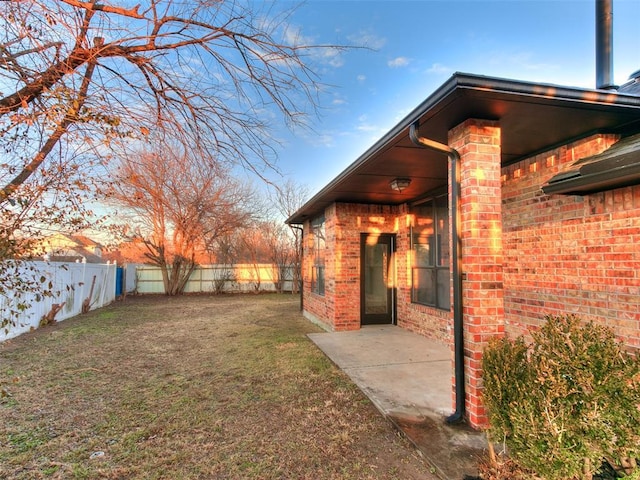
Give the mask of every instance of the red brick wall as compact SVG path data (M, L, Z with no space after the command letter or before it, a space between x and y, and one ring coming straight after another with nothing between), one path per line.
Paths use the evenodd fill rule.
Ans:
M482 401L481 353L491 337L507 334L517 336L538 328L546 314L575 313L583 318L612 326L619 337L632 347L640 347L640 185L586 196L546 195L540 189L552 176L568 168L574 161L602 151L617 140L614 135L596 135L503 168L500 163L500 125L491 121L469 120L451 130L449 142L462 156L461 186L462 190L461 220L463 283L466 391L466 408L470 424L477 427L486 422ZM396 234L396 274L398 325L421 334L452 343L452 313L411 303L410 277L411 273L410 228L413 218L408 207L344 204L335 204L325 211L327 240L325 296L310 293L312 238L305 224L304 305L306 313L332 330L360 329L360 233Z
M332 261L335 266L334 270L336 315L334 325L335 330L351 330L360 328L360 251L361 233L375 233L394 234L398 232L398 220L399 212L398 207L355 204L336 204L337 213L335 227L331 230L335 236L335 242L336 248L328 255L333 256Z
M503 209L504 213L505 309L508 334L515 336L539 328L545 314L574 313L584 319L605 324L613 328L620 339L635 348L640 348L640 186L628 187L585 196L563 195L545 195L540 188L552 176L567 169L575 160L602 152L618 139L612 135L596 135L504 168L502 174Z
M447 344L452 340L453 331L452 316L451 312L419 304L411 303L411 295L410 284L399 282L398 297L398 325L401 327L422 335L426 337L441 341Z
M304 264L304 307L307 317L310 313L314 320L319 321L329 329L336 331L360 329L360 233L397 233L398 218L397 207L353 204L335 204L325 210L326 243L327 247L325 259L325 296L312 293L310 287L313 245L308 222L305 226L305 235Z
M312 293L310 287L313 243L309 223L305 224L304 274L304 309L307 316L330 330L351 330L360 328L360 245L361 233L383 233L396 235L396 252L395 256L398 324L402 327L435 339L449 341L452 329L450 312L411 303L410 277L411 273L410 236L410 228L413 218L405 204L397 207L387 206L352 204L335 204L325 211L327 245L325 273L326 279L324 296Z
M449 131L449 144L461 155L461 196L459 232L462 240L463 313L466 409L469 422L473 427L480 427L487 423L482 400L482 377L481 362L483 350L491 338L504 335L503 272L502 238L501 171L501 132L497 122L478 120L468 120Z

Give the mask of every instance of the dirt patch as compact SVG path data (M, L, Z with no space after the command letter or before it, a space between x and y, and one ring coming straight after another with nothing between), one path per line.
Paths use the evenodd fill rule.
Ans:
M484 457L484 443L477 433L464 424L458 425L447 425L442 418L422 417L418 418L396 415L391 419L425 455L434 465L439 474L442 478L459 479L478 479L478 464Z
M227 295L171 298L158 296L136 297L0 344L0 377L13 395L0 403L0 478L27 479L51 478L154 479L177 478L186 479L312 479L436 479L430 468L410 444L382 417L363 394L305 336L318 330L298 313L299 298L286 295Z

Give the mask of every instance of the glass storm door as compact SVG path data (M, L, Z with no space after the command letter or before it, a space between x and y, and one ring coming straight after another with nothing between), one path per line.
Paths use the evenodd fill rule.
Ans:
M361 234L361 325L374 324L394 324L395 310L394 270L393 265L394 236L387 234Z

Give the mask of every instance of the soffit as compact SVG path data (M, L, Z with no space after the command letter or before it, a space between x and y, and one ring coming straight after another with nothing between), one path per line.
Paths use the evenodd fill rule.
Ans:
M446 155L416 146L409 139L409 127L418 120L420 126L419 135L446 144L448 130L470 118L498 121L501 129L502 161L505 165L575 139L597 132L629 132L640 131L640 96L523 82L457 73L442 86L288 219L287 223L301 223L306 219L316 215L335 202L382 204L395 205L415 200L446 184L448 171ZM396 177L411 177L411 185L401 193L392 190L388 184Z

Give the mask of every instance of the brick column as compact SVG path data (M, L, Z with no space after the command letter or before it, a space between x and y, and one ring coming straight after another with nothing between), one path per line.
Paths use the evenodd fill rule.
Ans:
M339 331L360 329L360 242L359 231L352 226L358 216L357 211L361 206L346 204L335 204L335 223L331 231L335 238L332 244L332 259L334 275L333 276L334 282L332 294L334 299L334 330Z
M463 328L464 334L466 410L469 423L474 427L480 427L486 424L486 417L482 401L482 379L481 362L482 352L491 337L504 335L504 329L501 188L501 132L498 122L470 119L455 127L449 133L449 145L458 151L461 156L461 202L460 209L461 223L458 227L462 242L461 265L463 276Z

